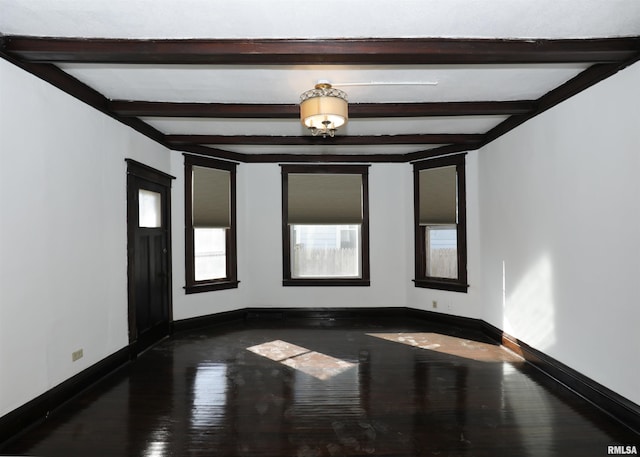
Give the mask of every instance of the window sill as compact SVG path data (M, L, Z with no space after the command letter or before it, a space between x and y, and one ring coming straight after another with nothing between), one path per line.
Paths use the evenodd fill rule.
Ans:
M425 288L450 291L457 292L467 293L469 285L465 283L458 282L453 280L439 279L415 279L413 280L415 287Z
M221 290L236 288L238 288L240 281L236 280L224 280L226 281L212 282L192 285L184 287L186 294L189 294L205 292Z
M324 279L283 279L283 286L354 286L362 286L366 287L370 286L370 279L362 279L350 278L346 279L332 278L328 278Z

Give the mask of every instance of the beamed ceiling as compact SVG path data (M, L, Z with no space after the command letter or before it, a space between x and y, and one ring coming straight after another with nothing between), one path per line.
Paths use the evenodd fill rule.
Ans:
M245 162L302 161L405 162L479 148L535 116L640 59L640 3L636 0L535 0L496 0L485 2L470 0L397 1L327 0L319 12L310 2L242 0L233 3L193 0L58 0L0 0L0 55L10 61L173 150ZM349 123L332 138L313 137L299 124L299 95L321 79L328 80L349 95Z

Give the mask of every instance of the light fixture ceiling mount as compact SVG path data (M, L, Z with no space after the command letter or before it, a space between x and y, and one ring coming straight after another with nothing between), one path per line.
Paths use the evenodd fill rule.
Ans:
M308 90L301 94L300 99L300 111L301 121L304 126L310 130L313 136L334 137L336 129L346 124L348 120L348 100L347 95L344 91L335 88L327 81L321 80L316 84L314 89Z

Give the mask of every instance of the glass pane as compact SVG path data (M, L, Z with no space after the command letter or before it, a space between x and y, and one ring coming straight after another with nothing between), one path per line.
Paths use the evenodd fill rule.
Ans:
M431 277L457 279L458 275L457 266L457 230L455 226L426 226L426 233L427 259L427 266L426 276Z
M143 189L139 189L139 227L150 228L158 228L162 226L161 209L161 194L159 193Z
M357 278L361 277L360 254L360 225L310 225L296 224L291 226L291 278L341 278L346 277Z
M227 278L226 265L226 235L227 229L221 228L195 228L194 233L195 281L209 280Z

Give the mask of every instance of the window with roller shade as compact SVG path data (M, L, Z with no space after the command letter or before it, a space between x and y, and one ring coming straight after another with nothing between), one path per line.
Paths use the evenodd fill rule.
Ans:
M369 286L368 166L354 165L315 166L311 165L282 165L283 211L283 285L346 285Z
M186 292L191 293L238 287L237 275L235 213L235 174L236 164L207 158L185 155L185 226Z
M415 268L416 276L414 281L416 286L438 289L467 292L466 229L465 162L465 156L461 154L452 156L414 163L415 227L416 264Z

